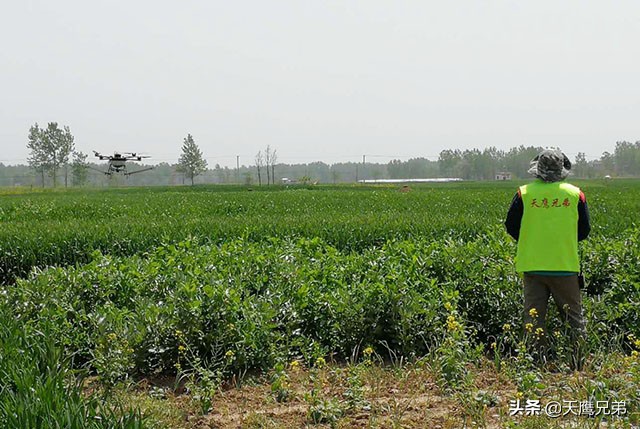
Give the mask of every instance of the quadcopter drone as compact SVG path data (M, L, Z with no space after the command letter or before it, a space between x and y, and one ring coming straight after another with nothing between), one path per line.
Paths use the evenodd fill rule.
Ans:
M122 173L126 176L151 170L155 167L149 167L134 171L128 172L126 164L129 161L140 161L144 158L150 158L148 156L130 152L121 152L123 153L116 152L112 155L103 155L96 151L93 154L101 160L108 160L108 169L105 171L94 169L95 170L110 176L116 173Z

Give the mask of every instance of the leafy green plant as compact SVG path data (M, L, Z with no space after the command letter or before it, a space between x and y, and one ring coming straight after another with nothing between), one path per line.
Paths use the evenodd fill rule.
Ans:
M271 376L271 391L274 397L277 402L286 402L291 398L292 394L289 384L289 377L285 369L284 363L277 363ZM292 364L292 369L296 371L299 366L299 362L295 360Z
M116 402L107 401L96 394L86 394L83 390L84 374L70 369L70 364L61 347L57 346L50 326L45 322L36 328L28 325L18 325L13 319L9 309L3 307L0 313L0 391L0 427L14 428L31 427L43 428L98 429L140 429L146 427L146 420L138 410L127 408Z
M448 312L444 331L443 338L435 350L433 358L435 363L436 374L439 378L441 387L448 391L454 391L471 385L471 374L467 367L468 362L476 361L481 354L481 348L473 346L472 337L472 331L464 326L464 321L452 303L458 295L453 294L446 298L444 306Z
M0 200L0 277L5 284L0 290L1 318L29 328L31 341L45 328L57 363L66 383L79 368L97 376L107 390L135 376L163 373L182 375L203 414L208 412L221 381L253 370L274 371L274 397L284 400L291 396L282 362L298 361L312 369L321 357L355 362L362 353L362 366L391 362L396 367L425 357L445 391L470 390L469 368L485 350L492 355L496 368L515 379L520 395L536 395L544 391L544 359L528 343L538 335L536 330L527 331L521 316L521 281L513 270L514 242L503 233L502 218L514 189L477 184L454 186L426 186L404 195L385 188L341 188L247 193L241 189L200 188L180 191L169 188L17 195ZM630 221L637 210L637 184L593 188L592 199L593 236L580 246L588 281L597 286L597 294L583 297L588 333L585 346L594 370L610 351L628 354L635 350L626 336L640 336L637 304L640 299L640 229ZM551 309L548 340L554 352L547 356L559 370L570 369L571 345ZM360 406L363 394L355 369L343 405L345 410ZM0 360L12 354L17 347L8 341L0 347ZM317 388L311 404L323 404L323 396ZM620 201L618 194L623 190L631 196Z

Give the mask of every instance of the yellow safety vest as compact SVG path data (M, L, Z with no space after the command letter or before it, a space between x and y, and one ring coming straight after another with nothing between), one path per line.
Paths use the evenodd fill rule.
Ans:
M578 220L578 205L581 192L579 188L564 182L545 182L541 180L519 187L524 207L517 248L516 263L516 272L545 271L579 272L578 242L577 238Z

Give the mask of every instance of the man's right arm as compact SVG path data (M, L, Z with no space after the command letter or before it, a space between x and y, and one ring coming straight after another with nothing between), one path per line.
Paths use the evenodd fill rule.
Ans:
M512 236L516 241L519 239L520 227L524 209L523 201L519 192L517 192L513 198L511 205L507 214L507 217L505 222L505 226L508 234Z

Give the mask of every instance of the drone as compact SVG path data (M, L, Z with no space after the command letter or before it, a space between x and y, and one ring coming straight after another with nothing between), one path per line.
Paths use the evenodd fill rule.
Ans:
M129 161L140 161L144 158L150 158L146 155L142 155L132 152L116 152L112 155L104 155L94 150L94 155L101 160L108 160L108 168L106 172L98 169L92 168L108 176L112 176L115 173L122 173L126 176L139 173L153 169L155 167L149 167L134 171L128 172L126 164Z

